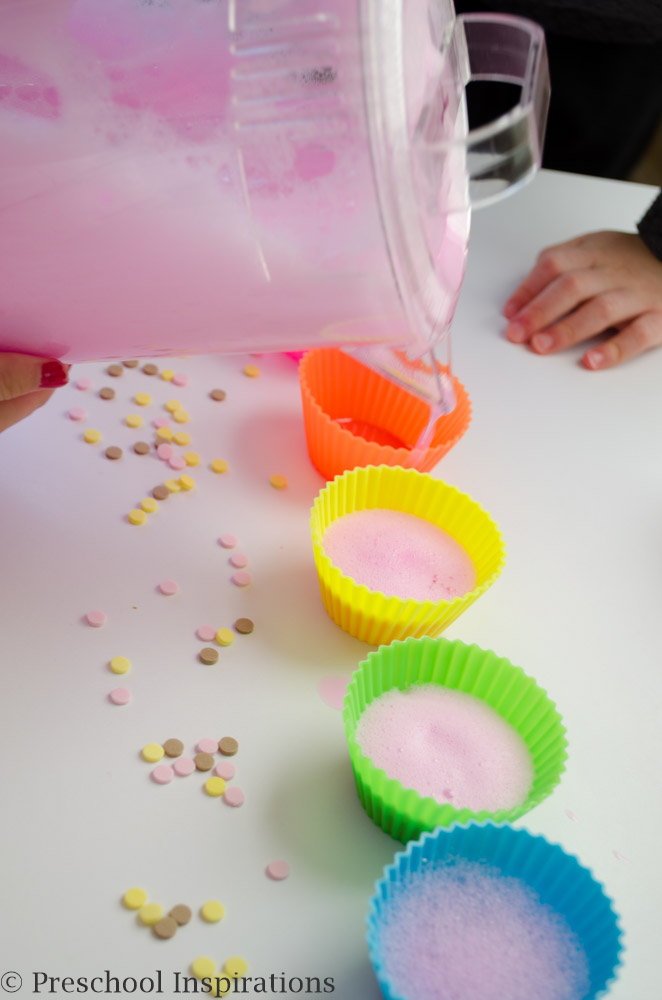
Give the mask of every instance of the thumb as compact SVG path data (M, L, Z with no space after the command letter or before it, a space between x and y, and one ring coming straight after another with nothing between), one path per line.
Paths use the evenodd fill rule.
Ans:
M68 373L70 366L54 359L46 359L15 353L0 353L0 402L12 400L39 389L53 389L66 384L68 380Z

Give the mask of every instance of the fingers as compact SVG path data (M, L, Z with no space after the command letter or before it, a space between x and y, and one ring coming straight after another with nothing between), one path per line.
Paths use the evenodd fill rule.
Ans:
M517 314L506 330L506 336L511 342L522 343L529 341L534 334L548 327L577 308L582 303L607 290L610 283L608 277L603 271L586 268L566 273L550 282L532 301Z
M570 270L586 268L587 263L585 254L582 250L578 241L572 241L553 247L547 248L541 252L534 267L504 305L503 312L506 318L511 319L551 283Z
M637 312L635 296L628 291L619 289L605 292L590 299L555 323L540 332L534 333L530 340L531 348L537 353L546 354L561 350L602 333L633 317Z
M0 353L0 403L13 399L42 388L55 388L66 384L68 380L68 371L70 367L55 359L47 359L14 353Z
M654 347L662 345L662 314L647 313L638 317L628 324L622 330L599 347L586 352L582 360L586 368L598 370L612 367L622 362L637 356Z
M55 390L41 389L0 403L0 433L26 417L45 404Z

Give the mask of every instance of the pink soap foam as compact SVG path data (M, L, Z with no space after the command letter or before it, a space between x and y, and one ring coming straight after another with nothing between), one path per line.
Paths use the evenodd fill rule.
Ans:
M494 709L473 695L432 684L422 684L402 690L387 691L367 706L357 724L356 739L363 753L390 777L399 780L404 787L416 790L421 796L434 798L437 802L475 811L513 808L525 800L533 782L533 764L524 740Z
M405 599L440 601L453 599L474 589L476 584L476 572L473 562L459 543L441 528L417 516L394 510L377 508L353 512L339 518L330 524L323 536L323 548L332 563L357 583L384 594Z
M589 989L588 961L579 940L561 915L542 902L534 890L520 879L505 875L484 863L461 861L443 867L415 872L394 890L394 899L389 902L378 937L384 968L394 993L408 1000L583 1000Z

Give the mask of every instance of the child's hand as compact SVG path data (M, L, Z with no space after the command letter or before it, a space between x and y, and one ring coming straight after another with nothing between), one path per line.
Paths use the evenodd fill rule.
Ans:
M504 306L504 314L509 321L506 337L514 343L527 343L539 354L552 353L601 333L616 331L604 343L587 351L582 358L584 365L591 369L609 368L662 343L662 263L647 248L639 235L607 231L588 234L543 250L539 255L535 266Z
M21 420L46 402L50 397L54 389L67 383L69 366L56 360L39 358L13 353L0 353L0 432Z

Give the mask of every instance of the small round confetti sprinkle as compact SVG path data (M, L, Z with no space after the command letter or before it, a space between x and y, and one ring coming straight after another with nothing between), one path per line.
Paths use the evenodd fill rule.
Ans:
M152 496L157 500L162 501L166 499L170 496L170 492L168 488L164 485L158 485L152 489Z
M141 525L145 523L146 519L146 513L140 509L134 508L129 512L128 517L129 522L134 525Z
M163 916L163 907L157 903L146 903L140 908L139 915L141 921L146 925L151 926L157 923Z
M169 596L173 595L177 593L179 588L177 583L175 581L168 579L169 580L162 581L159 585L159 589L162 594Z
M212 390L211 390L209 394L212 400L217 401L222 401L226 399L226 392L221 389L217 388Z
M202 956L195 959L191 964L191 972L197 979L214 978L217 968L216 963L211 957Z
M158 428L156 436L160 442L167 442L171 441L173 437L173 433L169 426L163 426Z
M238 633L246 635L251 634L254 630L254 622L248 618L243 617L237 619L234 624L234 628Z
M214 754L217 750L217 743L214 739L208 738L203 738L198 741L196 747L197 751L206 754Z
M251 576L249 572L245 570L239 570L238 572L232 575L231 579L233 583L237 586L242 587L249 585L251 582Z
M240 807L244 802L245 797L243 791L237 786L232 786L227 788L223 795L223 799L225 803L233 807Z
M219 645L224 646L230 646L234 640L234 635L230 629L225 627L217 630L215 637Z
M81 391L85 391L90 389L92 384L90 379L86 377L81 377L76 380L74 384L76 388Z
M153 363L147 363L142 366L142 372L149 376L153 376L158 374L158 366Z
M135 403L140 406L147 406L151 404L151 396L147 393L140 392L135 395L134 398Z
M174 770L168 765L163 764L156 767L151 773L152 780L158 784L166 784L171 782L174 776Z
M191 908L184 904L177 904L169 911L169 916L173 918L179 926L184 926L190 921L192 914Z
M198 454L194 452L188 452L184 453L184 458L187 466L196 466L200 463L200 458Z
M245 959L239 956L233 956L224 962L223 970L226 975L232 978L237 979L245 976L248 970L248 964Z
M162 460L166 461L172 457L173 453L173 447L168 443L164 442L159 444L156 450L158 457Z
M154 497L146 497L141 500L140 505L141 509L148 513L155 513L158 509L158 503Z
M165 408L169 413L173 414L179 410L182 409L182 405L180 401L175 399L170 399L165 404Z
M164 742L163 747L165 755L171 758L179 757L183 753L184 745L182 741L176 738L169 738Z
M153 420L153 426L158 429L163 428L170 428L170 423L168 418L164 416L159 416Z
M218 776L214 776L207 779L204 787L207 794L212 797L219 797L225 792L226 788L225 780Z
M201 625L196 631L196 636L202 641L208 642L213 640L217 630L213 626L207 625Z
M182 409L181 409L174 412L172 416L176 423L188 423L190 418L188 413Z
M72 407L68 412L69 418L73 421L80 421L86 419L87 414L85 409L81 407Z
M249 364L244 367L243 372L247 377L255 378L259 376L260 370L258 366Z
M142 441L134 442L133 448L134 452L139 455L144 455L149 454L150 450L150 445L146 442Z
M174 470L179 471L186 467L186 463L185 459L181 456L177 455L172 455L168 460L168 465Z
M229 533L221 535L218 541L221 546L225 548L233 548L239 543L235 535Z
M214 774L227 781L232 779L235 774L235 766L231 761L224 759L217 764L214 769Z
M270 477L270 482L271 486L277 489L283 489L287 487L287 480L285 476L279 474L275 474Z
M290 866L286 861L280 860L276 860L268 863L266 870L268 877L274 880L282 880L288 877L290 872Z
M119 377L123 375L123 369L122 365L118 364L111 364L107 369L107 374L113 377Z
M99 392L99 398L106 400L110 400L114 399L115 395L115 390L109 387L103 387Z
M183 373L176 373L172 379L173 384L178 386L183 387L187 386L189 382L189 376Z
M119 706L127 705L131 700L131 694L129 690L123 687L118 687L110 692L108 697L112 704Z
M139 363L137 359L129 359L122 362L123 366L127 368L136 368Z
M205 647L199 651L199 658L204 665L213 665L217 663L219 658L219 654L217 650L211 647Z
M195 763L191 758L185 757L181 757L173 762L173 770L177 776L187 776L193 773L195 769Z
M126 425L132 428L137 428L141 426L143 422L143 418L138 414L129 414L125 419Z
M194 762L197 770L204 771L211 770L214 764L214 759L209 753L199 752L194 756Z
M94 444L99 442L101 438L101 432L96 429L89 428L84 431L83 437L86 443Z
M227 472L228 464L226 460L220 459L215 459L211 461L210 466L213 472L220 474Z
M238 741L232 737L227 736L220 739L218 743L218 750L225 756L233 756L237 753L239 748Z
M125 907L131 910L136 910L141 908L147 901L147 894L143 889L136 887L131 887L124 895L122 900Z
M109 446L105 452L106 457L110 460L117 460L121 458L123 453L122 449L117 446Z
M177 445L184 446L189 444L191 440L191 435L187 432L181 431L177 431L173 436L173 440Z
M122 656L114 656L110 661L109 665L112 672L116 674L125 674L130 670L131 664L130 660L126 657Z
M217 922L221 920L225 912L223 904L216 900L210 900L203 904L201 908L200 913L203 919L209 922Z
M188 491L192 490L195 486L195 480L187 474L181 475L178 481L180 485L183 490Z
M93 627L100 627L106 624L107 620L107 616L103 611L97 610L93 610L87 613L86 618L89 625Z
M159 744L153 743L149 743L143 747L141 752L144 759L145 760L150 763L156 763L162 759L164 755L163 747Z
M155 924L154 924L152 929L154 934L161 939L169 939L173 937L177 930L178 926L177 922L170 916L165 916Z
M235 553L230 557L229 561L232 566L236 568L241 569L245 568L248 564L248 559L246 555L241 553Z
M165 485L170 493L176 493L181 491L181 487L178 481L173 478L168 478L170 479L165 480Z
M170 369L164 369L160 374L160 378L165 381L171 381L174 376L174 371Z

